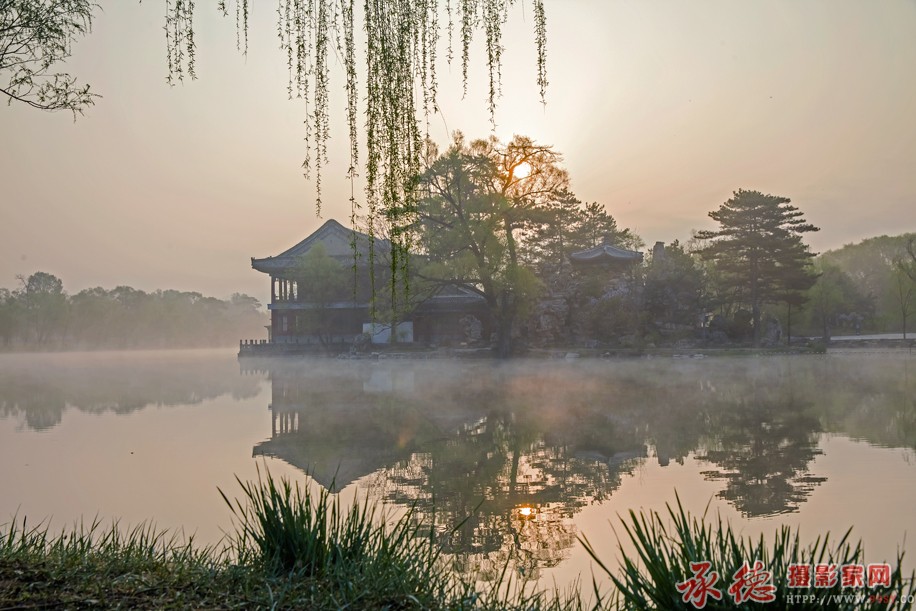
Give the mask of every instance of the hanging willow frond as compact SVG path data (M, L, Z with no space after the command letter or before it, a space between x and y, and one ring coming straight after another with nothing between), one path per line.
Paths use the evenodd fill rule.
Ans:
M546 72L546 45L547 41L546 22L546 15L543 0L534 0L534 12L535 30L537 53L537 81L542 104L546 101L546 89L548 84Z
M367 78L364 88L366 149L364 208L358 203L353 185L359 170L358 121L360 94L356 75L355 0L278 0L277 32L289 71L288 97L302 99L305 106L305 158L301 167L309 179L313 168L316 185L316 210L321 214L322 167L327 163L327 142L330 135L329 93L330 85L329 51L343 58L350 151L351 223L371 236L368 255L370 271L375 269L375 236L385 235L391 240L391 288L401 279L407 288L407 267L417 209L417 191L424 137L429 135L429 117L438 111L436 66L440 36L441 0L364 0L362 10ZM472 42L475 31L483 30L489 82L487 101L491 122L495 127L495 111L501 92L502 30L514 0L453 0L445 0L448 32L447 62L453 62L453 30L457 27L460 36L463 89L466 94ZM169 82L194 76L194 0L165 0ZM546 92L546 18L543 0L533 0L538 82L542 103ZM229 15L229 2L234 1L238 49L247 54L248 40L249 0L218 0L217 9L223 16ZM374 296L375 275L370 273Z
M175 80L183 81L186 74L191 79L196 78L195 66L196 62L196 50L193 25L194 4L193 0L166 0L166 21L165 25L168 69L167 82L171 85L175 85Z

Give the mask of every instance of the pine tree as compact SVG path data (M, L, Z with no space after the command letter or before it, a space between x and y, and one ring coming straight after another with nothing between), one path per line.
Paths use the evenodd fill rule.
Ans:
M813 255L802 241L802 234L820 230L804 220L802 212L790 204L790 199L754 191L737 190L731 198L708 215L720 224L719 231L699 231L697 238L712 241L699 252L704 258L713 260L731 286L743 290L752 313L755 344L759 344L761 333L761 309L764 304L785 301L803 288L806 267Z

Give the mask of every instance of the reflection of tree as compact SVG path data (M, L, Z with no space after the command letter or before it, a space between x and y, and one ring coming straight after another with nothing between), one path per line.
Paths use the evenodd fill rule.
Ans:
M632 470L635 458L646 455L641 441L624 434L612 419L573 408L559 424L549 410L541 410L537 403L513 409L500 405L476 423L466 426L449 440L434 444L383 471L385 500L415 506L419 520L435 519L444 526L461 524L440 539L445 552L453 554L465 569L493 577L509 559L517 571L532 578L540 568L556 566L576 540L572 517L586 504L606 499L619 485L621 474ZM491 396L490 405L501 404Z
M842 434L883 447L904 447L916 450L916 375L913 371L915 360L905 354L876 354L863 357L845 355L817 361L805 370L805 385L817 389L814 395L816 412L825 430Z
M809 463L822 452L817 448L820 426L817 419L806 413L803 405L794 402L768 399L751 401L725 406L711 426L714 443L700 458L715 463L720 469L703 473L711 479L724 479L727 487L719 495L734 504L737 509L748 516L764 516L796 511L816 486L827 479L808 474Z
M226 394L238 399L256 396L260 386L260 378L240 375L233 359L165 352L128 355L92 354L7 355L0 370L0 417L22 416L28 429L46 430L59 424L67 407L90 413L111 412L123 415L152 405L167 406L194 404Z
M18 384L9 383L1 384L5 389L0 397L0 416L6 417L19 414L24 416L25 424L29 429L40 431L51 429L60 423L67 404L64 393L58 388L51 388L38 384ZM8 392L12 389L13 393ZM11 396L14 392L15 397Z

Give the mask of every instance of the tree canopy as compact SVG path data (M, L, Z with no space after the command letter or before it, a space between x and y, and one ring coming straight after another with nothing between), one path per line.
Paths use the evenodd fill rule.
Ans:
M643 308L648 319L646 325L667 326L677 326L689 328L696 326L703 311L703 278L702 269L694 258L676 241L663 249L657 250L646 270L642 300Z
M549 146L540 145L525 137L516 136L506 145L493 138L467 143L462 135L456 132L454 142L445 153L437 157L434 150L429 151L430 165L421 177L423 196L417 208L418 222L416 226L421 247L429 262L422 274L427 278L446 283L466 283L480 287L497 325L497 353L506 357L510 353L513 327L524 305L537 290L538 280L521 259L519 237L543 222L550 206L568 191L568 176L559 163L562 157Z

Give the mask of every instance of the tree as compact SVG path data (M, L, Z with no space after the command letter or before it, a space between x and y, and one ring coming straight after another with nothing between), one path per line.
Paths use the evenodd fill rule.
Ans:
M418 208L417 230L420 246L429 262L420 273L426 279L446 284L470 284L478 287L483 294L496 325L498 356L505 357L511 353L513 332L517 320L538 291L539 283L531 269L523 264L518 239L544 218L544 210L568 191L568 175L559 165L560 155L548 146L538 145L528 138L517 136L506 146L492 138L468 143L456 132L454 141L448 150L438 157L431 151L431 163L421 179L424 195Z
M577 250L578 237L576 230L576 222L582 215L582 203L573 193L568 192L558 193L556 199L549 203L549 207L541 211L541 217L528 231L521 249L520 256L525 263L538 270L541 275L546 275L547 270L560 268L567 262L569 253Z
M604 206L596 202L586 203L576 219L573 228L576 239L575 249L584 249L596 246L605 241L623 247L636 249L642 246L642 240L628 229L619 229L615 219L608 213Z
M703 283L701 290L704 297L706 311L715 313L717 320L724 321L733 316L743 297L743 288L726 281L725 274L718 267L713 260L703 258L701 254L704 248L708 247L708 240L703 240L698 237L698 232L694 230L685 247L690 254L695 256L695 260L701 271Z
M899 309L903 339L906 339L907 329L907 320L916 305L916 280L908 273L910 269L901 259L895 267L893 277L894 281L893 292L893 296Z
M62 281L54 275L44 272L36 272L27 277L17 276L22 284L22 288L19 294L28 324L37 344L42 345L46 343L55 332L61 332L67 309L67 301Z
M437 111L438 82L436 69L441 32L440 0L399 0L391 2L365 2L361 8L368 79L362 92L357 81L356 17L358 10L356 0L280 0L277 31L289 74L287 96L307 100L305 171L306 178L315 170L316 210L320 215L322 202L322 166L327 163L327 144L330 134L331 65L335 57L342 61L345 76L346 112L350 150L349 179L353 187L360 168L359 134L365 134L365 205L351 195L351 225L369 234L368 269L374 286L376 235L387 234L391 260L401 267L406 282L407 260L412 247L410 227L415 225L419 183L424 151L423 134L428 138L429 117ZM25 59L31 67L22 72L19 59L12 59L11 98L24 87L27 95L38 93L37 107L66 108L80 112L94 97L87 88L78 90L69 74L53 75L49 85L38 86L36 79L46 76L49 65L68 56L71 39L89 31L94 4L87 0L0 0L0 34L16 30L23 14L31 17L28 23L46 44ZM477 31L483 31L489 85L488 106L494 127L496 102L501 95L502 29L513 1L499 0L446 1L448 43L447 59L450 66L454 58L453 35L457 29L463 83L466 90L472 40ZM169 84L196 77L195 2L180 0L166 3L165 33ZM543 0L532 0L537 79L542 103L546 93L546 14ZM225 18L234 11L238 49L246 54L250 0L217 0L216 8ZM361 131L357 118L362 111L366 124ZM364 100L364 113L358 106Z
M789 263L778 266L778 285L776 297L778 301L786 304L786 344L791 346L792 318L793 305L798 310L808 301L807 292L817 281L818 275L811 267L808 253L807 248L799 242L794 246L780 254ZM795 263L802 260L801 266Z
M842 321L867 316L871 303L870 296L863 294L853 279L836 265L825 261L818 261L818 279L806 296L809 302L807 308L813 325L818 327L825 342L830 339L831 328Z
M15 294L6 288L0 288L0 337L4 346L9 345L17 329L19 314L19 304Z
M909 259L908 261L904 256L897 265L916 283L916 237L910 237L907 242L906 249Z
M77 345L99 346L115 338L120 330L116 325L118 309L118 304L109 292L99 286L83 290L70 297L70 307L71 319L69 327L71 336Z
M879 299L887 293L892 283L890 271L899 262L905 262L909 257L906 250L908 242L916 237L916 234L906 233L896 236L879 236L866 239L854 244L848 244L838 249L821 253L820 258L838 266L856 282L865 292L875 295Z
M648 323L659 327L676 326L691 328L696 327L702 310L703 286L703 272L696 260L676 241L654 255L647 269L644 282L642 306Z
M45 347L53 340L57 348L146 348L234 345L240 337L251 337L261 333L267 321L258 301L246 295L236 293L229 301L206 297L199 293L171 290L158 290L148 293L125 286L109 290L98 287L83 290L69 297L64 291L62 281L50 273L37 272L27 277L19 277L22 287L16 291L0 288L0 348L18 339L24 346Z
M902 255L895 262L895 282L897 289L895 295L901 312L903 336L906 340L906 321L912 307L916 302L916 238L911 237L907 240L906 249L906 256Z
M754 191L737 190L731 198L708 215L722 226L718 231L699 231L697 238L712 240L700 253L703 257L714 261L724 273L726 284L746 290L746 302L751 308L755 346L759 344L761 337L761 311L763 304L779 302L790 280L796 280L806 264L813 256L801 239L803 233L816 231L820 229L804 221L802 212L790 204L790 199Z
M8 104L16 101L41 110L70 110L75 115L94 103L97 95L90 92L90 86L80 84L70 74L53 71L69 57L72 44L90 31L93 11L99 6L90 0L0 0L0 93L6 95Z
M280 0L277 32L290 76L287 88L288 96L307 100L305 176L315 169L317 212L321 212L321 168L327 161L327 142L330 135L330 67L335 57L342 60L345 75L346 111L350 149L349 179L354 183L360 165L358 116L360 99L365 101L365 209L351 197L351 225L360 222L371 237L379 228L391 234L391 249L406 255L410 246L405 229L413 223L423 150L421 133L428 135L429 117L437 111L439 42L442 32L439 0L399 0L391 2L366 2L361 6L368 80L362 93L357 80L356 22L359 9L355 0ZM71 43L91 29L92 12L99 6L90 0L0 0L0 74L10 72L9 84L1 91L9 97L48 110L66 108L79 113L97 97L85 86L78 86L69 73L50 74L51 67L69 56ZM446 1L448 45L447 60L450 66L454 58L453 35L456 29L463 83L466 90L470 61L470 49L475 33L482 30L489 79L488 106L494 126L497 100L502 94L502 29L513 1L500 0ZM196 78L195 1L167 1L165 22L168 83ZM536 77L542 103L546 94L546 14L543 0L531 0L536 51ZM217 0L216 8L225 18L234 13L239 51L247 53L250 0ZM370 240L370 260L375 246Z
M791 346L792 320L793 306L797 311L801 308L808 302L809 298L806 292L817 282L817 275L801 269L787 275L783 288L779 297L779 301L785 303L787 307L786 312L786 344Z
M601 314L596 311L590 316L584 314L585 310L594 310L593 305L607 290L607 274L584 273L574 268L569 257L572 253L594 247L604 242L629 248L637 248L642 241L628 229L619 228L614 218L601 204L594 202L584 204L569 191L558 191L555 197L545 203L538 211L531 228L522 233L520 256L525 265L532 269L544 286L544 294L528 321L528 328L535 330L538 342L546 344L567 341L591 328L601 336L609 336L604 331L625 327L632 318L620 318L617 311L609 315L620 323L604 324L611 321L600 320ZM603 312L614 306L608 304L609 308L598 308ZM624 333L632 333L631 327Z

